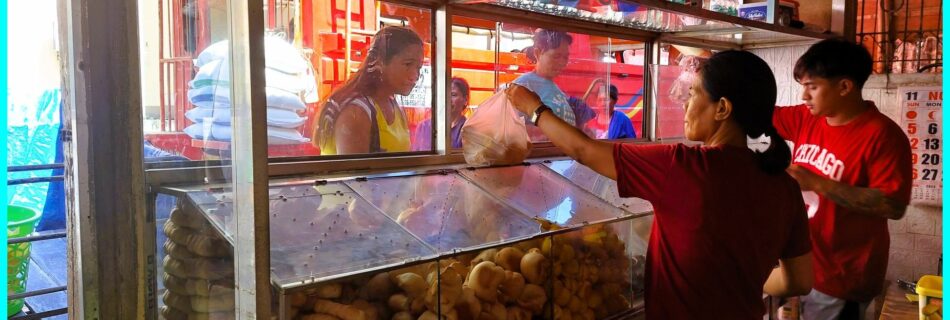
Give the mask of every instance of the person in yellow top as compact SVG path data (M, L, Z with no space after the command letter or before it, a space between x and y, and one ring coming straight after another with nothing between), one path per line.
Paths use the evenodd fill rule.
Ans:
M332 155L410 151L410 133L404 110L398 105L394 98L395 94L408 95L414 87L419 78L424 56L422 39L413 31L407 28L390 26L380 29L373 38L367 57L356 73L341 87L332 93L324 104L318 119L314 140L323 155Z

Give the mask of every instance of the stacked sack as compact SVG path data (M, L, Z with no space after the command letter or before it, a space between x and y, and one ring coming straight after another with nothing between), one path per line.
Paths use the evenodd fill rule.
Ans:
M235 319L234 273L233 260L228 243L215 233L211 225L196 212L176 208L171 213L170 217L163 227L168 239L164 243L165 256L163 262L163 283L165 290L162 296L164 304L161 310L164 319L170 320L185 319Z
M305 123L307 118L298 114L306 110L306 105L300 95L315 96L316 84L309 64L292 45L276 37L266 37L265 42L265 66L268 138L268 144L275 145L297 144L309 142L297 129ZM183 129L185 133L195 139L230 141L232 133L231 120L229 44L226 40L214 44L202 51L194 62L198 70L193 80L189 82L188 99L196 107L186 112L185 116L195 124Z

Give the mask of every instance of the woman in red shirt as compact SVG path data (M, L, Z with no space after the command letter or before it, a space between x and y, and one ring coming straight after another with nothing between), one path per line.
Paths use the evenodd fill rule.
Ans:
M785 171L790 162L790 151L771 123L776 95L775 78L767 64L751 52L725 51L713 55L701 69L690 89L690 98L685 106L685 135L690 140L703 142L703 146L669 145L636 145L593 140L552 114L533 93L519 86L513 86L507 90L508 97L517 108L530 116L556 146L581 163L616 181L621 196L642 198L653 203L655 216L647 257L646 280L646 319L761 319L765 311L762 292L777 296L801 295L810 291L813 279L807 217L798 185Z

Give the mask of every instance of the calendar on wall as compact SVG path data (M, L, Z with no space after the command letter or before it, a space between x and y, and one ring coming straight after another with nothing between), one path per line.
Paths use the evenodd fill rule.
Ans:
M901 111L901 125L910 140L913 163L913 188L911 202L938 206L942 205L942 170L941 165L942 157L942 87L907 87L899 89L899 95Z

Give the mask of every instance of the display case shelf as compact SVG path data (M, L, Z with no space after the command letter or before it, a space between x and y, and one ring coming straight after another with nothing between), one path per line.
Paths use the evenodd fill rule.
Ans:
M631 212L615 207L541 165L534 164L516 166L466 169L460 170L460 174L528 216L555 224L561 228L570 229L585 225L609 222L631 217Z
M835 36L826 34L746 19L693 6L658 0L639 0L633 1L619 0L603 1L597 6L583 6L576 3L560 5L538 0L454 0L462 12L469 12L478 15L490 15L502 20L525 19L537 20L543 27L565 26L564 18L570 19L569 24L576 29L597 34L609 34L653 38L668 42L718 49L736 49L805 43Z
M598 269L617 278L594 286L613 298L611 307L585 309L584 313L596 312L602 319L619 319L642 312L643 266L652 219L649 205L641 200L600 199L604 195L617 194L612 184L598 183L599 176L570 160L505 167L469 168L448 167L427 171L402 171L322 180L326 177L305 176L270 182L269 190L271 281L277 291L280 319L293 319L304 311L299 303L317 298L327 303L352 306L368 301L378 304L403 289L378 290L379 286L412 272L426 281L427 295L442 295L432 289L445 287L441 273L459 261L465 266L459 272L467 273L481 257L500 259L499 252L537 252L556 262L580 266L584 270ZM198 218L222 238L220 245L233 247L235 224L233 193L228 188L214 185L197 185L188 187L164 187L161 192L175 195L181 198L179 215ZM539 284L566 283L584 275L568 267L562 275L555 268L544 272ZM533 310L535 316L544 316L542 310ZM551 306L553 314L557 315L558 307ZM394 311L381 306L383 313ZM442 270L436 278L434 270Z
M306 184L275 186L270 189L269 196L271 235L271 272L274 285L285 290L375 270L380 270L436 259L436 252L383 214L342 182L331 182L323 185ZM235 218L233 214L233 198L228 190L211 188L206 190L192 189L183 190L192 204L199 209L229 243L234 244Z
M401 225L441 253L445 254L529 238L541 234L541 225L498 200L455 173L446 172L442 174L431 174L401 177L390 177L347 180L346 184Z

